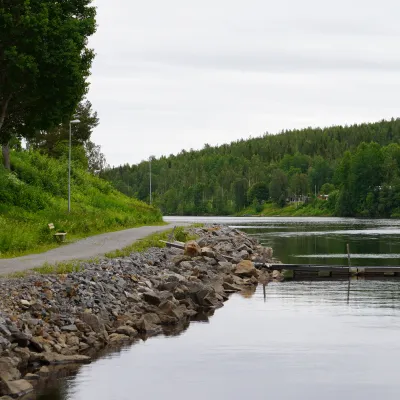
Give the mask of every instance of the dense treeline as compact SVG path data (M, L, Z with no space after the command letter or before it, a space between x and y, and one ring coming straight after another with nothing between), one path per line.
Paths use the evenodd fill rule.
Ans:
M338 126L321 129L309 129L286 131L276 135L265 134L263 137L239 141L217 147L206 146L200 151L183 151L176 156L162 157L151 161L153 200L166 214L202 215L206 214L221 215L239 212L251 203L261 210L264 201L271 201L282 207L289 201L312 200L317 193L329 195L323 206L333 214L344 216L391 216L400 213L400 119L388 121L342 127ZM149 162L143 162L137 165L126 165L104 171L103 176L113 182L120 191L145 201L149 201Z

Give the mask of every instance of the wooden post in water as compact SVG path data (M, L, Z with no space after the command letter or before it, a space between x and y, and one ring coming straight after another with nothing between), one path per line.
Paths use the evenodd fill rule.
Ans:
M348 283L347 298L347 303L349 303L350 288L351 274L351 266L350 249L349 244L347 244L348 263L349 271Z
M264 302L266 302L266 285L264 282L263 287L263 292Z
M347 250L348 258L349 274L350 274L351 265L350 250L349 244L347 244Z

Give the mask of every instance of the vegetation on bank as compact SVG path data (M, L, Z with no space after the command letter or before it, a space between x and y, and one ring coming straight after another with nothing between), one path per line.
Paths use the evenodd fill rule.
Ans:
M293 204L289 204L283 207L278 206L271 202L258 205L251 205L235 215L240 216L249 216L272 217L278 216L285 217L289 217L293 216L300 217L309 217L314 216L325 217L334 215L332 211L327 207L328 205L324 200L318 200L308 204L301 203Z
M400 216L400 118L387 121L349 126L338 126L321 129L310 128L283 132L277 135L266 134L262 137L239 141L216 147L207 146L199 151L183 151L179 154L152 160L153 201L167 215L220 215L245 214L248 206L266 214L285 215L322 215L382 217ZM106 170L101 174L123 193L135 196L144 201L148 200L149 165L148 161L135 165L126 165ZM327 195L330 200L315 208L311 205L303 208L284 207L292 201L301 200L314 201L318 195ZM275 210L261 204L272 201L275 205Z
M128 197L114 189L110 183L90 174L78 161L72 162L71 177L71 213L68 213L68 164L66 159L55 159L35 151L11 151L11 172L0 166L0 257L9 257L34 252L40 252L59 245L54 241L54 231L66 231L68 241L100 233L129 228L142 225L157 224L163 220L159 210L133 198ZM55 224L55 230L51 231L48 226L49 222Z

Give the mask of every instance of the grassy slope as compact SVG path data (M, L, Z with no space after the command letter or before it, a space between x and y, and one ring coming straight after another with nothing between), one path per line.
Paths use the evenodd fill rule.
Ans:
M326 209L325 202L321 201L316 201L318 202L308 205L288 205L282 208L277 206L272 203L264 203L262 211L258 212L255 210L254 206L250 206L238 214L238 216L285 216L289 217L294 216L331 216L333 215L331 211Z
M12 174L0 167L0 258L42 251L57 246L46 224L53 222L57 230L68 232L68 241L99 233L124 229L136 226L159 223L163 220L160 211L140 201L128 197L113 189L111 184L87 173L76 165L72 166L71 185L71 214L67 213L68 177L67 163L41 155L36 152L11 152Z

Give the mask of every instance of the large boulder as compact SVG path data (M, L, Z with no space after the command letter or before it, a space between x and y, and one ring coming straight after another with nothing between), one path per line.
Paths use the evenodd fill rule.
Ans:
M12 397L21 397L33 391L33 387L29 381L22 379L19 380L11 381L1 381L0 384L1 389L0 390L2 394L9 395Z
M131 337L133 337L137 335L138 334L137 330L129 326L126 326L124 325L117 328L116 333L124 335Z
M254 265L254 263L249 260L243 260L239 263L238 263L235 269L234 274L240 277L250 277L254 276L256 277L258 276L258 272Z
M104 330L104 324L103 322L98 316L91 313L85 312L86 313L81 313L79 317L81 321L88 325L94 332L99 332Z
M201 248L197 242L192 240L185 243L184 250L184 255L186 255L192 257L196 257L201 255Z
M15 380L20 379L21 375L19 371L16 367L13 361L10 357L1 357L0 360L0 379L6 381Z
M54 353L50 353L46 352L47 353L31 353L31 362L37 362L54 365L65 364L73 364L90 362L90 357L83 355L78 354L70 355L66 355Z
M143 293L143 299L148 303L152 305L159 306L162 300L158 294L157 294L153 291L148 291Z
M127 341L131 340L130 339L130 337L124 334L114 333L109 336L109 341L111 344L116 343Z
M153 313L147 313L140 319L136 326L139 331L146 334L150 335L160 333L162 332L162 328L158 325L162 323L161 322L160 318L157 314Z

